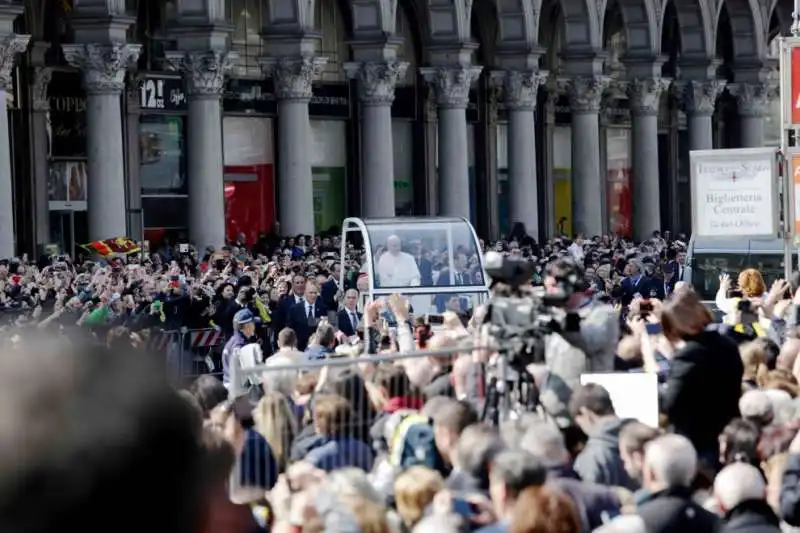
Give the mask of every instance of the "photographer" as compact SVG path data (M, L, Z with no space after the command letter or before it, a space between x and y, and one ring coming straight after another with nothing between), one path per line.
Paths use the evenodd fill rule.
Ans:
M582 269L569 259L558 259L548 265L544 285L548 295L565 294L567 298L560 311L564 314L561 331L547 336L546 342L545 360L552 372L562 378L572 387L578 384L581 374L588 372L613 372L615 351L619 337L619 316L612 306L595 299L588 295Z

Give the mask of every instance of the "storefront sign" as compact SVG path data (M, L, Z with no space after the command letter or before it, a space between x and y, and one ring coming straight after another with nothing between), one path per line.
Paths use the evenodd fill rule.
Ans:
M338 118L348 118L351 116L350 95L349 84L328 84L313 87L313 95L309 105L309 114L312 116Z
M230 79L223 94L223 108L225 112L244 113L255 113L273 115L277 114L277 104L271 80Z
M401 86L395 88L395 97L391 110L393 118L401 118L415 120L417 115L417 90L415 86Z
M569 99L566 95L561 95L557 97L554 107L554 120L557 125L567 125L571 124L572 116Z
M629 101L626 99L613 99L608 102L604 110L606 125L611 126L629 126L631 123L631 116L629 106Z
M86 156L86 98L82 83L81 74L77 72L61 71L54 71L47 90L47 94L49 105L49 115L50 157L57 158L80 158Z
M773 238L778 236L779 204L777 190L778 179L776 150L772 148L691 151L690 156L692 191L692 226L694 235L704 237L724 237Z
M138 82L139 96L139 104L142 110L154 110L177 111L185 110L187 106L187 102L182 79L178 77L158 74L145 74Z
M780 91L784 128L795 128L800 127L800 38L790 37L783 39L781 43L780 67L781 77L781 84Z

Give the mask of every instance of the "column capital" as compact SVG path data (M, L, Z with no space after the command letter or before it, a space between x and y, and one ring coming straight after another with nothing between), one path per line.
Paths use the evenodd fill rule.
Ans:
M224 50L209 50L207 51L175 52L166 52L166 60L185 76L187 94L192 97L209 98L221 98L224 86L225 76L233 67L238 56L236 53Z
M650 78L635 78L629 81L627 85L627 92L629 96L631 113L635 116L657 116L660 108L660 98L663 92L667 90L671 84L671 80L659 77L654 77Z
M30 35L12 34L7 34L0 37L0 88L5 89L11 87L11 75L17 55L23 52L27 49L30 39Z
M511 110L520 110L533 111L536 107L539 88L547 82L549 73L545 71L533 70L528 71L514 70L505 70L491 72L491 79L492 83L503 89L506 107Z
M401 61L388 60L384 61L350 62L344 64L344 68L349 78L358 80L359 100L366 106L391 106L395 97L395 89L397 82L404 79L409 63Z
M125 87L124 73L138 60L141 49L141 44L118 43L98 44L68 44L62 45L63 52L68 63L83 72L83 83L88 94L98 94L121 93Z
M48 89L52 76L52 68L48 67L36 67L34 70L34 78L32 88L32 106L34 111L39 111L44 112L49 111Z
M725 87L727 82L720 79L713 79L705 81L690 80L682 82L682 94L687 113L696 116L709 116L713 115L715 108L717 99L721 94Z
M742 83L737 83L728 85L728 89L731 93L737 99L739 115L747 117L765 117L769 112L769 105L770 101L775 95L777 88L777 82L773 80L769 80L764 82Z
M559 86L565 90L569 97L571 111L576 114L594 114L599 113L604 92L609 88L611 81L609 77L605 76L581 76L563 80L559 80Z
M276 96L278 100L310 101L313 93L312 88L312 83L319 75L322 68L327 62L328 58L308 55L297 57L261 58L262 67L266 74L274 79Z
M469 102L469 92L472 85L478 78L482 70L482 66L462 65L439 65L441 66L424 67L420 68L420 72L423 76L426 82L432 86L435 92L437 106L441 108L447 108L466 109Z

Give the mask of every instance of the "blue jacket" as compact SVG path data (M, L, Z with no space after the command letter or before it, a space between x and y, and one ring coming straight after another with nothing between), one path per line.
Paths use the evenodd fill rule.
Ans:
M372 468L374 460L374 453L370 446L361 441L346 437L335 437L331 438L325 438L323 443L309 451L303 459L316 467L327 472L346 467L357 467L369 472Z

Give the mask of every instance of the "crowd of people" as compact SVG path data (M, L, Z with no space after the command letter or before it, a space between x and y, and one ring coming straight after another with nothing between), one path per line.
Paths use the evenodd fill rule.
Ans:
M508 369L509 355L488 324L486 305L445 307L441 327L414 311L416 301L401 294L365 302L365 250L351 248L342 258L339 237L303 237L202 251L166 246L147 255L85 260L61 256L0 262L0 306L3 318L0 366L1 421L0 531L47 532L60 528L224 532L289 532L550 533L770 532L800 527L800 292L797 279L777 280L770 288L756 269L721 278L717 304L727 316L719 325L691 286L681 283L687 240L658 234L638 245L611 237L556 239L540 244L518 231L499 242L479 245L536 264L529 287L566 295L553 315L548 333ZM391 235L379 253L406 253L414 285L436 287L445 278L458 286L484 283L471 250L462 247L451 254ZM159 331L217 330L226 343L207 373L177 382L161 379L165 353L154 352L148 340ZM626 418L609 388L581 380L587 373L655 374L659 424ZM386 286L398 271L391 265L377 268L375 284Z

